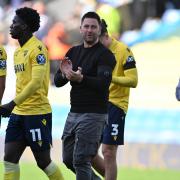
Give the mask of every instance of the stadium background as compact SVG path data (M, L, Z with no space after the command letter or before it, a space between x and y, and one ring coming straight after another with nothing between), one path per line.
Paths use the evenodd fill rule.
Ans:
M180 170L180 104L175 98L175 89L180 77L180 62L179 58L180 46L180 12L178 4L166 4L164 11L154 13L154 17L148 16L142 13L139 17L142 22L132 23L133 17L127 20L126 25L122 23L124 18L129 16L123 17L123 11L127 16L127 5L136 6L131 4L133 1L123 3L123 1L105 1L112 7L121 12L120 20L121 26L119 33L115 32L114 36L118 37L130 46L136 58L139 78L138 88L131 90L129 109L126 120L125 135L125 146L119 148L117 162L120 167L151 168ZM64 19L69 18L69 13L73 14L73 3L80 3L83 8L75 17L80 19L80 15L88 9L92 9L94 4L90 1L65 1L44 1L44 4L47 9L46 13L51 15L54 24L60 23L57 29L61 27L61 33L65 33L65 39L60 39L62 45L70 46L76 43L79 37L77 27L69 28L69 24L64 24ZM52 82L50 87L49 96L53 109L53 131L54 145L52 153L53 159L59 163L61 162L61 144L60 140L62 131L69 108L69 94L70 86L68 85L59 89L54 87ZM14 83L14 78L13 71L7 75L7 85L4 97L2 102L7 102L13 97ZM0 161L2 162L3 155L4 139L5 130L7 125L7 119L3 119L0 131ZM28 147L22 158L22 162L33 162L33 157ZM4 43L10 53L10 58L12 58L12 52L15 46L5 41ZM8 32L6 28L0 26L0 33ZM147 8L147 4L141 4L147 1L139 1L139 6L143 6ZM53 7L64 7L61 13ZM54 19L52 9L56 12L58 17ZM53 64L58 65L56 59L52 56ZM12 70L12 62L8 64L10 70ZM7 39L7 33L5 33L5 39ZM67 36L69 32L70 37ZM52 77L54 72L52 70ZM102 4L103 2L98 1Z

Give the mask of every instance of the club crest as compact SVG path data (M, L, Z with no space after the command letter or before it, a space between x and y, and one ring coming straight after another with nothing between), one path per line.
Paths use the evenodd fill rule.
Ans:
M6 69L6 61L4 60L0 60L0 69Z
M36 58L37 63L41 65L45 64L46 63L46 59L44 55L45 54L39 54Z
M127 63L134 62L135 61L133 56L128 56L127 60L126 61Z

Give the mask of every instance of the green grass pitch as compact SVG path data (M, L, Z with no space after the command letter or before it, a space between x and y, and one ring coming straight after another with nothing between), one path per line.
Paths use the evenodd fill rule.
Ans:
M180 180L180 170L178 171L179 170L152 169L124 168L119 168L118 175L118 179L116 180ZM30 180L34 179L43 180L48 180L48 179L44 173L39 169L37 168L35 163L20 163L21 173L21 180ZM63 165L60 166L62 172L65 179L70 180L75 180L75 178L74 174ZM0 179L3 179L3 165L1 161L0 164Z

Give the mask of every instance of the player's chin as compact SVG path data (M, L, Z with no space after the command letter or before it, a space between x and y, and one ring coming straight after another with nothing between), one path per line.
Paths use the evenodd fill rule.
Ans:
M95 41L93 39L89 40L91 39L86 39L86 43L90 45L94 44Z
M16 39L17 39L19 38L15 35L11 33L10 32L11 38Z

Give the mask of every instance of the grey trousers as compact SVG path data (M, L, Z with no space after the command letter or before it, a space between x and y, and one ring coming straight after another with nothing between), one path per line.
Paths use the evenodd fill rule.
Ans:
M71 111L68 115L65 125L62 138L63 144L63 161L67 167L73 171L76 175L76 180L91 180L100 179L95 177L93 173L91 167L91 162L92 158L96 155L100 142L105 123L107 120L107 114L87 113L71 113Z

